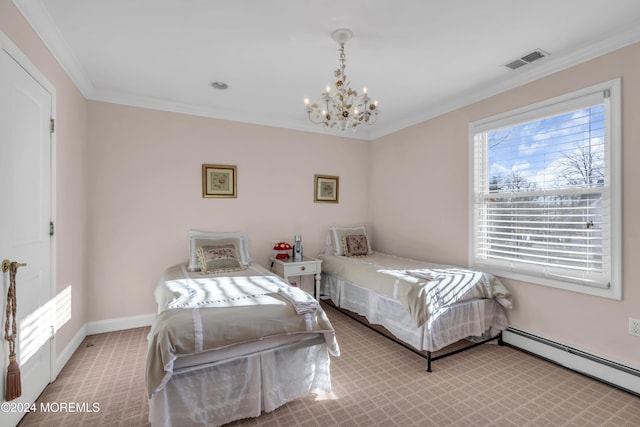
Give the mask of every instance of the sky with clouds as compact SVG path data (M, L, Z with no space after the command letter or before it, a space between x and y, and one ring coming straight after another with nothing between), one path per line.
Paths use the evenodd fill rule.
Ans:
M592 107L570 112L488 132L487 136L489 165L488 172L489 182L494 176L503 180L515 175L529 183L535 183L535 190L555 189L566 185L567 180L562 177L568 173L579 173L578 167L567 165L577 162L583 162L591 152L592 166L603 167L604 115L604 105Z

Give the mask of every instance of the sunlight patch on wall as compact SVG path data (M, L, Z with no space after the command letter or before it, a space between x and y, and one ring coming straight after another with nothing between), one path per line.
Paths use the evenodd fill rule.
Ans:
M56 334L61 327L71 319L71 284L62 291L57 295L55 299L56 303L55 330Z
M27 315L19 322L18 333L18 359L21 364L25 364L52 336L52 327L55 334L65 323L71 319L71 286L68 286L54 298Z

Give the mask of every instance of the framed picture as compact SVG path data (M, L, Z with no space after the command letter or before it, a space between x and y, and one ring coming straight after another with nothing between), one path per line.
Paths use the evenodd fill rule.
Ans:
M233 165L202 164L202 194L203 198L237 198L237 167Z
M314 191L314 202L338 203L339 197L339 176L314 175L315 182Z

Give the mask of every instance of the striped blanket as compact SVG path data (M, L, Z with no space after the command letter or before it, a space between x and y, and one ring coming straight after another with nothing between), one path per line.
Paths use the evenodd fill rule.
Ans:
M323 254L318 257L323 260L323 273L332 274L369 289L377 293L397 300L406 308L417 327L421 326L434 314L452 304L464 301L481 298L492 298L507 309L512 307L512 295L495 276L487 273L409 259L381 253L374 252L367 256L358 258Z

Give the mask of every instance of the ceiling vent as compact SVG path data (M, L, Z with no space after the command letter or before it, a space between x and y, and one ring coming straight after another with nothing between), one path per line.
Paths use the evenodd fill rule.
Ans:
M550 55L548 53L540 49L537 49L533 51L526 54L521 57L504 64L504 66L512 70L518 69L523 66Z

